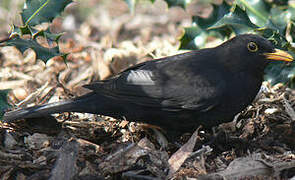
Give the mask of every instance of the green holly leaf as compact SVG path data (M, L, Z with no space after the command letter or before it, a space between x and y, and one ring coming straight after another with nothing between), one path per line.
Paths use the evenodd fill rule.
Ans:
M207 29L218 29L222 28L227 27L231 29L237 34L247 33L248 32L252 31L258 27L252 23L248 17L245 11L240 8L239 6L235 6L232 12L230 12L227 14L226 14L218 21L210 27Z
M41 36L51 41L55 41L57 44L59 39L62 35L62 33L57 34L53 33L50 32L49 28L45 30L39 30L27 25L28 26L19 26L13 25L11 31L10 37L18 36L29 35L33 38L31 39L35 39L39 36Z
M28 26L20 26L12 25L10 35L10 37L17 36L22 36L27 34L31 35L30 28L29 30Z
M218 21L224 17L224 15L230 12L230 6L225 2L219 5L213 4L212 3L213 8L213 12L211 13L209 17L205 18L197 16L193 16L193 22L198 25L192 27L186 28L182 37L180 40L181 42L180 49L198 49L204 46L206 44L208 36L213 36L221 38L229 36L229 30L226 28L221 28L217 30L213 29L207 29L209 28Z
M272 62L266 67L265 72L265 74L264 79L269 82L273 85L279 83L288 83L290 87L295 88L295 64L294 62L290 63L278 62ZM295 57L295 50L292 46L282 34L278 30L267 28L263 28L265 29L259 29L257 32L264 37L271 41L273 45L277 48L287 51L294 57Z
M193 27L184 28L184 33L180 40L181 44L180 45L180 49L184 49L189 50L187 49L194 50L199 49L205 46L206 42L207 44L208 37L214 37L222 39L224 39L224 37L229 37L229 35L231 35L226 33L231 32L227 29L219 29L219 31L211 30L206 31L197 26L193 26Z
M8 90L0 90L0 119L3 117L4 113L5 110L10 107L10 106L7 101L7 96L10 90L6 89Z
M255 31L262 36L271 41L273 45L277 48L287 50L289 45L290 45L286 38L280 33L278 29L268 28L259 28L261 29L256 29Z
M203 18L198 16L194 16L192 17L194 24L195 22L198 26L204 30L205 30L213 25L218 21L224 17L224 16L230 12L230 10L231 6L230 6L225 2L221 3L223 4L219 4L221 5L212 4L213 8L213 10L209 17L207 18Z
M262 0L236 0L235 2L237 6L238 6L243 10L245 11L247 15L250 20L250 22L258 26L264 26L267 22L268 20L270 7Z
M58 46L58 41L62 34L55 34L50 32L49 28L45 30L37 29L32 26L42 23L46 22L50 22L57 16L61 13L68 4L72 2L72 0L26 0L23 10L21 14L24 25L20 26L13 25L9 39L6 43L5 41L4 44L10 46L14 46L22 52L31 47L36 53L38 59L42 59L45 63L51 58L55 56L61 56L64 60L67 55L60 53L58 47L52 48L47 48L43 47L36 41L37 37L44 37L48 44L53 44L54 41ZM31 39L22 39L21 37L25 35L30 35Z
M184 33L180 40L181 44L180 45L180 49L189 49L194 50L205 45L208 35L208 33L200 28L196 26L194 27L184 28Z
M51 33L49 29L48 29L46 30L37 31L37 32L33 37L35 40L36 38L36 37L40 36L46 38L47 42L49 43L54 42L58 43L58 42L60 38L63 34L64 33L57 33L59 34Z
M295 88L295 63L286 64L281 62L271 62L273 63L269 64L265 70L265 74L266 73L264 77L265 80L270 82L273 85L279 83L288 83L290 87Z
M289 14L287 10L283 10L277 7L275 7L271 9L270 14L270 19L267 21L270 22L271 20L271 24L269 23L267 23L266 27L271 28L275 30L279 30L279 32L283 37L285 34L286 28L288 23L289 23L291 19L291 15Z
M65 7L73 1L71 0L27 0L24 4L23 10L21 14L22 19L24 24L32 26L40 24L46 22L52 22L52 20L56 17L61 14Z
M47 61L53 57L57 56L61 56L64 59L66 59L67 54L61 54L58 47L50 48L46 48L40 45L36 40L37 39L23 39L18 36L17 36L13 38L12 38L5 42L5 45L10 46L14 46L22 52L22 53L29 48L33 49L35 51L37 58L42 60L46 63Z

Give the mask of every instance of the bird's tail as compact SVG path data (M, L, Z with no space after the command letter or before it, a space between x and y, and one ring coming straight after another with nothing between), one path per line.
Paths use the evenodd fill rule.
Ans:
M92 102L94 100L99 100L96 98L92 96L97 96L93 93L89 93L87 94L70 100L66 100L58 102L41 105L16 110L8 112L5 113L3 117L2 122L12 122L16 120L27 118L33 118L49 116L51 114L63 112L90 112L95 111L94 106Z

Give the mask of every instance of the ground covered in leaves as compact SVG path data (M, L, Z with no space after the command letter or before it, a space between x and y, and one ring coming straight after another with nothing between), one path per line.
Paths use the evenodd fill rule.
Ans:
M265 82L263 88L253 104L236 116L234 120L215 129L214 133L198 129L192 134L186 134L172 142L168 142L159 133L147 128L142 124L95 115L78 113L70 113L56 114L55 118L33 119L20 121L13 124L0 124L0 179L122 179L219 179L247 179L251 178L260 179L270 178L279 179L287 179L295 176L295 114L294 110L295 102L295 91L282 85L271 86ZM67 32L62 39L61 47L63 52L70 53L66 63L56 57L45 64L41 60L36 60L34 52L29 50L23 55L13 47L0 47L0 89L10 88L9 102L17 107L22 107L56 101L73 97L88 91L80 86L94 81L107 78L136 63L152 59L180 53L178 38L182 32L182 27L190 24L190 15L186 12L179 8L172 8L168 10L164 2L158 0L154 5L142 3L137 7L134 15L130 14L126 4L122 1L103 1L87 0L82 4L75 3L68 7L64 16L55 20L52 27L58 32L63 31ZM203 10L197 9L188 9L190 13L206 13L207 9ZM3 28L0 32L0 38L5 36L6 25L2 24ZM8 11L2 11L1 18L11 16ZM214 41L207 46L217 45L219 41Z

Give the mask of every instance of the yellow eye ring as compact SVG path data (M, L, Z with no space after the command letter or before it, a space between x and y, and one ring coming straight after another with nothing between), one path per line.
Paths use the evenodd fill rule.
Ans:
M258 48L257 44L253 42L249 42L247 46L248 50L251 52L255 52L259 49Z

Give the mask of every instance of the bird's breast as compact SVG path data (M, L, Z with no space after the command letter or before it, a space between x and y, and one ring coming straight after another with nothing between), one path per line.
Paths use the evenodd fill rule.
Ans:
M262 83L262 77L252 77L248 75L250 74L244 73L240 73L235 76L229 80L228 79L227 87L228 91L226 92L225 99L226 103L224 103L222 108L224 108L224 110L229 112L232 111L236 113L240 112L252 102L258 93Z

